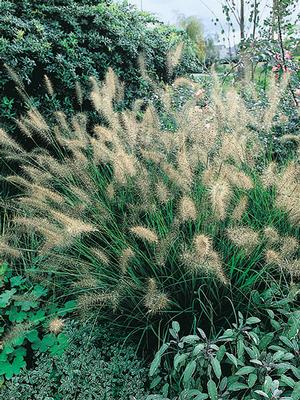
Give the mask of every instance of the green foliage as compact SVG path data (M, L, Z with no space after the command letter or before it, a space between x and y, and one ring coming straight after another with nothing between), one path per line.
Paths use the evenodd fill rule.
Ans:
M0 335L1 339L0 362L0 379L10 379L15 375L19 374L30 360L32 351L46 352L48 351L52 354L61 355L67 346L67 339L64 333L59 333L49 332L49 321L54 320L59 316L64 316L74 308L74 302L68 302L61 308L55 301L49 302L48 290L43 285L31 283L21 275L14 274L12 270L7 263L2 263L0 267L0 285L1 289L0 302Z
M4 95L0 108L0 122L9 129L15 129L14 118L24 112L24 105L14 87L25 88L30 104L37 106L45 113L50 108L60 109L69 114L77 110L91 111L90 102L85 94L90 75L102 79L108 67L112 67L123 81L127 84L125 105L129 104L137 97L147 97L151 88L139 73L138 56L143 53L147 61L147 69L155 76L167 79L166 65L166 55L169 49L182 40L188 44L178 72L183 73L190 69L197 69L196 58L189 46L187 37L183 31L160 23L152 15L139 11L126 3L118 4L101 1L46 1L41 0L16 2L9 0L3 0L0 4L0 90ZM47 93L43 85L44 73L50 78L55 90L55 95ZM82 85L83 99L76 99L75 84L78 80ZM3 67L4 62L20 76L16 80L14 73L9 75Z
M299 398L300 362L299 336L300 328L300 310L293 311L291 299L274 299L274 290L268 290L260 300L266 308L268 316L263 322L257 317L244 318L239 311L236 322L231 327L214 339L208 338L202 329L198 328L195 334L180 338L179 334L180 328L178 323L173 322L170 330L171 340L163 345L156 355L150 367L151 387L155 393L160 388L159 394L147 396L147 400L167 400L168 397L181 400L223 399L288 399L293 400Z
M136 358L134 348L117 342L113 331L91 324L81 326L77 323L68 322L63 333L68 337L69 345L65 352L60 356L48 354L37 354L34 367L26 371L22 371L20 375L7 382L0 393L0 399L29 400L73 400L76 395L76 400L129 400L131 395L141 398L144 394L144 389L146 377L146 370L141 362Z

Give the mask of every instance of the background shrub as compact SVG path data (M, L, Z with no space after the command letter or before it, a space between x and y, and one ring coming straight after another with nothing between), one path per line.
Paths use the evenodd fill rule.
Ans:
M36 353L35 363L32 369L22 371L20 375L7 382L0 392L0 399L31 400L71 400L75 398L79 400L129 400L131 394L141 399L144 394L144 389L146 377L146 371L141 361L136 358L134 347L124 346L116 340L114 333L104 327L93 324L83 325L69 321L64 328L64 333L68 338L69 344L65 352L59 356Z
M147 68L153 75L163 79L168 79L166 68L166 55L169 49L180 41L184 41L187 45L178 72L183 73L200 68L193 47L184 32L172 26L165 25L157 21L152 15L140 11L125 3L117 4L107 1L46 1L40 0L18 2L5 0L0 3L0 89L3 96L0 107L0 123L11 129L15 127L14 118L24 111L24 105L15 89L15 85L24 88L31 104L37 107L46 114L48 109L61 109L68 114L80 109L91 111L90 103L85 94L88 80L91 75L102 80L108 68L112 67L120 78L127 84L124 101L127 107L136 97L148 96L151 91L149 85L140 74L138 58L142 53L147 61ZM45 73L50 78L56 94L46 93L43 83ZM9 75L2 66L6 63L21 77L13 82L14 74ZM77 87L77 99L75 93L75 81L82 84L81 93Z

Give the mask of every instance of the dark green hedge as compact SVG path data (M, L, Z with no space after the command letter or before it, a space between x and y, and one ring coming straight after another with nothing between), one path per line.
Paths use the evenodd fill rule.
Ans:
M74 84L79 80L87 91L88 78L92 75L102 79L108 67L112 67L122 80L126 82L126 99L125 106L129 105L134 98L149 96L149 85L140 77L137 60L140 53L144 53L147 61L147 67L152 74L163 79L167 79L165 64L167 51L180 40L188 41L184 32L172 27L161 24L151 15L140 11L125 3L119 4L97 0L0 0L0 90L2 94L0 106L0 125L10 129L14 128L13 118L24 112L24 107L15 90L15 85L2 65L7 64L20 75L33 104L39 107L42 112L55 108L70 113L79 108L75 98ZM179 71L180 74L199 69L192 47L187 45ZM43 83L44 74L49 76L57 93L54 99L47 95ZM85 110L90 111L90 105L87 99L83 106Z

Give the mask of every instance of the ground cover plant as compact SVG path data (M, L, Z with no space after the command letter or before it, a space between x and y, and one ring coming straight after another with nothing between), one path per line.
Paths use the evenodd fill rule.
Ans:
M37 351L42 353L47 352L53 355L62 355L68 344L68 338L61 332L63 318L74 309L74 302L70 301L62 305L57 302L53 297L49 299L48 289L40 282L32 282L9 266L7 263L3 262L0 267L0 285L1 289L0 300L0 332L1 336L0 361L0 384L18 374L25 368L32 366L32 352Z
M64 335L68 338L68 346L62 355L35 353L34 367L23 371L7 383L0 393L0 399L31 400L74 400L74 397L78 400L128 400L132 394L141 400L145 393L144 387L147 376L147 372L142 362L136 358L134 347L130 346L123 346L115 337L114 332L103 326L96 326L92 323L88 324L66 321L62 327Z
M92 77L91 99L102 123L89 129L85 115L79 112L69 121L62 112L55 112L56 125L48 125L37 109L31 109L22 120L28 136L39 135L49 146L27 151L2 129L1 134L2 145L20 164L24 176L11 176L6 179L24 189L16 204L18 210L13 222L17 239L26 231L36 236L36 248L26 249L20 243L22 257L33 267L40 279L53 280L58 293L77 300L78 310L83 314L109 321L125 335L137 335L139 342L153 349L153 345L145 338L156 336L160 342L168 321L175 319L180 322L184 333L201 322L208 332L215 333L233 318L235 310L260 314L252 298L254 288L261 291L276 283L283 288L299 278L299 168L296 157L282 165L270 159L256 132L270 132L280 96L287 84L287 74L279 86L274 80L269 94L268 106L251 112L234 88L223 95L216 79L210 107L198 108L197 102L201 93L194 83L178 78L174 85L191 85L195 90L195 97L174 114L170 86L157 90L165 111L173 122L171 131L164 129L153 105L141 110L141 102L137 101L131 111L116 112L123 87L111 69L101 85ZM8 251L14 243L10 237L1 239Z

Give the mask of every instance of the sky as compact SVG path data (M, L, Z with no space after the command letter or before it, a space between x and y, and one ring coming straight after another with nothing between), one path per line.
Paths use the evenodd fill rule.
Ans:
M140 9L154 13L161 21L168 23L176 23L178 14L183 14L186 16L198 16L203 23L205 35L214 36L217 32L220 38L221 23L224 28L226 24L225 18L222 12L222 0L130 0L132 4L134 4ZM272 4L272 0L261 0L261 8L266 16L270 8L270 4ZM219 18L220 22L216 27L211 19ZM231 36L231 40L236 42L238 39Z

